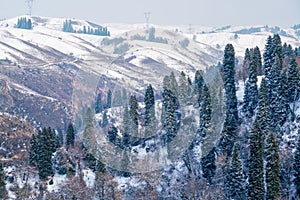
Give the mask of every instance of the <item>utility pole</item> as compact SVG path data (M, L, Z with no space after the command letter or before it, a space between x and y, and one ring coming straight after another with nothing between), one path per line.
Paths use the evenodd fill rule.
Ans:
M149 29L149 23L151 12L144 12L146 22L147 26L147 29Z
M34 0L26 0L26 1L28 8L28 12L30 13L27 13L31 16L32 15L32 11L33 5Z

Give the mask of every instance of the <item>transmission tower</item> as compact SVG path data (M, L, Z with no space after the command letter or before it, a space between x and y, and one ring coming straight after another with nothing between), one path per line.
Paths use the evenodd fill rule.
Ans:
M149 27L149 23L151 12L144 12L146 22L147 26L147 30Z
M28 8L28 12L30 13L27 13L31 16L32 15L32 11L33 5L34 0L25 0L27 4Z

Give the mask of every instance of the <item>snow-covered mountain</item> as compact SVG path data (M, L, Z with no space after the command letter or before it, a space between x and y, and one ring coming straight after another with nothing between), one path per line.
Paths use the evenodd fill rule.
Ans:
M1 77L6 96L13 104L3 106L4 111L20 115L37 124L50 121L52 126L58 126L71 116L71 102L79 96L84 96L81 91L89 91L90 98L94 98L96 87L100 78L102 79L102 87L106 89L116 84L126 87L137 94L145 89L147 84L151 83L155 90L160 90L162 83L162 77L173 72L178 75L182 70L191 77L197 69L204 69L222 61L223 49L227 43L232 43L235 49L237 58L242 59L245 49L259 46L263 50L267 37L275 33L281 34L282 41L290 44L294 47L300 46L298 29L282 29L278 27L259 26L247 27L232 27L228 26L219 28L196 26L191 28L184 26L165 26L141 24L107 24L99 25L79 19L51 18L36 16L21 16L11 19L0 21L0 51ZM95 28L107 27L111 34L111 37L77 33L71 33L63 32L63 25L66 20L72 20L73 30L81 30L85 27ZM44 114L54 110L59 110L59 116L49 119L50 115L41 119L36 112L31 109L32 102L35 98L40 100L35 109L43 110ZM32 24L32 30L16 29L17 20L22 17L31 18ZM23 101L19 100L22 95Z

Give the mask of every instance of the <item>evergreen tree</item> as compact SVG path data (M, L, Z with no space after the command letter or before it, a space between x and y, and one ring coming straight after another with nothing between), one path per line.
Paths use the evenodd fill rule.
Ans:
M163 97L163 108L162 108L164 112L162 116L162 124L167 133L166 138L165 137L167 143L169 141L174 137L175 137L177 129L176 121L176 112L175 114L176 109L176 105L177 99L172 91L165 87L162 95Z
M271 128L275 131L277 132L280 127L285 122L287 118L288 112L287 108L288 108L286 96L286 94L284 82L284 77L281 77L285 74L281 74L280 68L282 68L279 66L281 62L279 57L277 55L276 58L271 70L271 78L269 81L270 88L268 88L269 90L269 106L270 110Z
M215 148L212 148L212 149L207 155L202 158L201 159L202 169L203 177L207 179L208 183L211 184L214 176L216 172L216 166L215 161L216 157L215 152L216 151Z
M193 93L196 97L197 99L197 103L199 107L200 105L202 96L202 92L204 83L203 75L203 71L199 70L197 70L195 74L194 83L194 88Z
M267 40L267 42L265 46L265 51L263 55L264 61L264 72L267 83L268 84L271 78L271 77L270 73L272 68L273 63L272 58L273 60L272 53L272 38L270 35ZM269 85L266 86L269 88Z
M49 143L48 142L49 152L50 150L53 154L56 150L55 139L55 130L52 130L51 127L48 127L47 130L47 135Z
M181 103L186 103L188 98L190 94L189 93L189 84L187 80L186 76L184 72L181 72L179 80L178 93L178 97Z
M112 93L110 89L109 89L107 93L106 108L105 106L106 109L111 108L111 107Z
M249 75L249 71L250 59L250 50L247 48L246 47L244 58L242 70L242 77L244 82L245 82Z
M269 132L270 118L268 101L267 94L267 86L266 79L263 78L261 82L261 84L259 94L258 110L256 119L258 120L259 124L264 135Z
M112 126L108 131L108 137L110 142L115 143L116 142L118 130L117 129L115 126Z
M264 199L264 183L263 172L264 168L263 159L263 138L262 131L257 120L253 123L253 125L250 138L250 153L248 163L249 161L249 171L248 178L249 176L248 183L249 181L248 194L248 199L251 200Z
M38 147L37 140L35 134L33 134L30 141L29 157L29 164L32 166L36 166L37 162L37 153Z
M268 200L279 199L280 197L280 165L279 152L279 148L277 140L275 135L271 132L270 131L268 135L267 135L265 151L266 153L266 185L267 189L266 194L266 199Z
M107 112L108 111L104 111L102 118L101 128L102 127L106 127L108 123Z
M261 53L259 47L256 46L253 51L253 54L256 59L257 72L259 76L262 76L263 74L262 59Z
M226 99L226 115L233 115L236 121L238 121L237 99L236 95L235 78L235 54L233 46L231 44L227 44L224 51L223 70L224 68L224 84Z
M245 190L245 178L243 174L242 162L240 156L239 150L236 144L233 150L233 154L232 158L228 172L227 181L228 184L227 185L230 199L245 199L246 195Z
M66 145L67 149L71 146L73 146L74 148L75 136L75 131L73 126L72 123L69 123L67 130L66 137Z
M37 164L39 172L39 176L41 180L45 179L52 174L52 152L50 148L49 147L49 134L47 129L45 128L43 128L41 132L41 130L38 131L37 140L38 147L37 154Z
M232 150L236 137L237 128L239 119L238 118L237 101L235 84L235 80L234 76L235 72L235 62L234 49L232 45L231 44L227 44L225 48L224 55L223 63L224 79L224 83L226 102L226 112L225 121L223 126L222 135L220 139L220 146L221 150L229 155L231 154Z
M155 102L153 89L151 84L147 86L147 87L144 99L145 107L145 135L146 137L151 135L155 132L156 126L155 109Z
M169 83L170 85L168 89L172 92L175 97L178 98L178 84L174 74L174 72L171 72L171 73L169 77L170 83Z
M131 95L129 102L129 111L130 127L130 133L135 136L139 135L138 134L138 105L136 97L137 96Z
M102 96L100 91L97 96L96 102L95 105L95 113L97 114L101 112L102 112L103 108L102 101Z
M278 34L274 34L272 40L272 63L274 64L277 56L278 58L277 62L279 62L278 65L280 68L281 71L282 69L282 44L280 36Z
M0 160L0 198L2 199L6 199L8 194L7 189L6 191L5 175L2 162Z
M291 103L296 101L299 97L299 83L300 79L299 72L296 60L294 56L291 57L290 63L288 67L287 75L288 91L287 90L288 101Z
M257 78L257 69L258 59L256 54L254 54L254 50L252 49L251 48L250 55L251 53L249 68L249 78L246 84L244 98L243 110L246 114L246 116L251 117L254 115L254 112L256 108L258 100Z
M215 157L215 148L211 149L211 145L215 145L211 143L211 118L212 112L211 99L210 94L208 88L205 83L203 87L202 95L202 99L200 109L200 126L199 128L201 144L201 150L203 157L201 160L202 169L203 177L207 179L208 183L211 184L213 176L214 176L216 172ZM197 142L197 137L196 140Z
M295 186L296 192L296 196L299 200L300 198L300 138L298 135L298 139L296 149L294 155L293 169L294 171L294 177L293 181Z

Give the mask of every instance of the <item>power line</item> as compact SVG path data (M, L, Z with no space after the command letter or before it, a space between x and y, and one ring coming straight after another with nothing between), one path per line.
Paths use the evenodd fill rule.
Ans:
M32 11L33 5L34 0L25 0L27 4L28 8L28 12L30 13L27 13L31 16L32 15Z
M148 29L149 27L149 23L151 12L144 12L145 17L147 26Z

